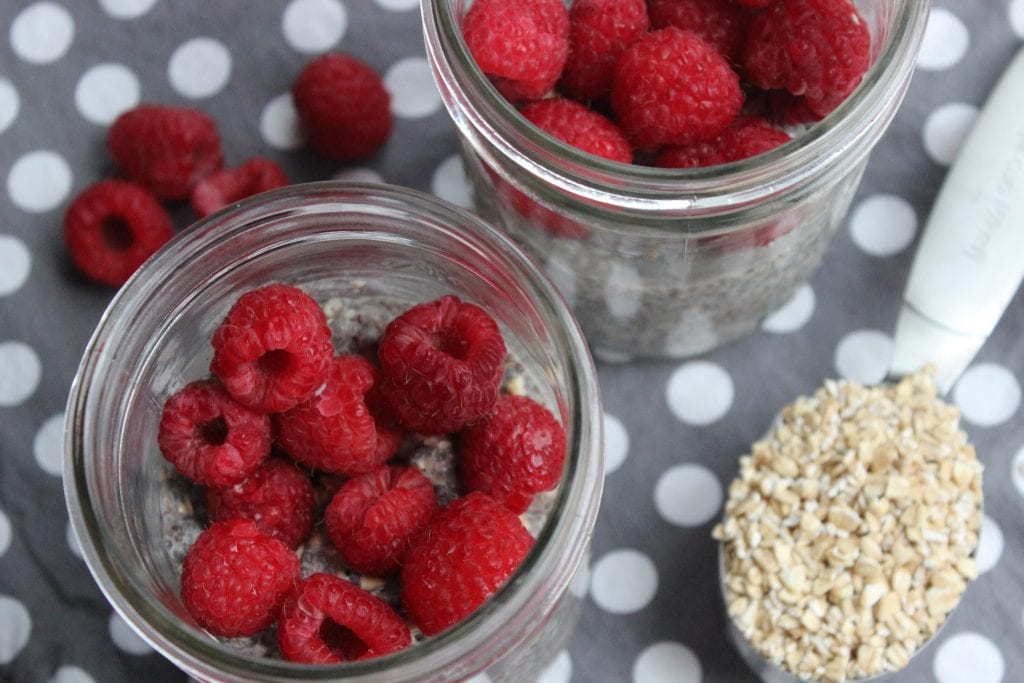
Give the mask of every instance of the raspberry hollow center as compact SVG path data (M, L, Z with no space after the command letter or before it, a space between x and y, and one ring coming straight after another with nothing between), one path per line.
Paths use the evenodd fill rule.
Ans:
M258 359L257 364L259 371L266 376L274 377L284 373L288 368L291 363L291 354L285 350L277 349L266 352Z
M119 216L108 216L102 223L101 229L104 242L111 249L117 251L125 251L133 245L134 241L134 234L128 222L123 218Z
M363 656L369 649L366 643L347 627L341 625L329 618L325 618L320 628L320 636L326 646L344 661L353 661Z
M227 441L228 433L228 426L226 420L222 415L206 421L197 426L197 431L201 440L212 446L218 446L223 444Z

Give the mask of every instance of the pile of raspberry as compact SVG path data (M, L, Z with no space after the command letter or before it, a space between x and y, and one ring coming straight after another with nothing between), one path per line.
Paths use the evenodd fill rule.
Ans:
M549 134L588 153L619 162L679 168L706 167L751 157L782 145L791 138L784 128L819 121L835 109L858 85L869 64L871 36L866 23L851 0L574 0L567 9L563 0L475 0L461 24L466 44L481 70L524 117Z
M275 282L240 295L212 336L213 356L208 377L193 381L171 395L164 405L157 441L162 454L203 500L203 529L185 555L181 573L181 601L195 621L212 635L225 638L270 636L284 660L307 663L336 663L385 655L453 626L478 608L517 570L535 540L521 519L537 495L557 488L566 458L566 434L558 419L542 404L512 390L506 381L507 348L498 324L483 308L450 295L415 305L390 320L374 343L338 353L324 308L301 288ZM429 478L410 454L424 442L443 438L456 445L452 468L455 486ZM338 559L310 572L300 560L314 526L325 529ZM393 587L393 598L363 589L366 576Z
M288 185L290 181L281 166L267 157L250 157L234 167L225 167L222 143L215 121L201 110L167 105L143 104L121 114L108 131L107 150L120 175L90 184L72 199L64 219L64 239L76 268L90 280L110 286L120 286L150 256L173 236L174 226L168 207L187 202L194 216L201 219L226 206L256 194ZM338 162L357 162L377 152L390 136L392 125L390 97L379 74L362 61L343 53L327 53L306 64L292 86L292 100L313 152Z

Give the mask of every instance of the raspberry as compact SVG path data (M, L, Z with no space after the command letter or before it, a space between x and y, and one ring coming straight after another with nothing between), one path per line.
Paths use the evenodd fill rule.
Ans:
M731 63L739 63L749 20L751 15L745 8L730 0L649 0L648 10L652 27L657 30L671 26L696 33L711 45Z
M282 608L277 628L277 640L283 657L289 661L306 663L327 664L369 659L401 650L411 644L411 634L404 620L387 604L361 588L339 577L324 573L314 573L299 583L288 596Z
M234 304L212 338L214 353L210 368L236 400L248 406L270 413L287 410L308 397L323 383L333 352L330 330L323 312L315 300L298 288L281 284L272 284L244 293Z
M115 121L109 131L108 148L113 160L129 178L144 186L162 199L178 200L186 198L194 185L204 177L221 168L223 160L220 138L213 120L201 111L170 106L141 105L123 113Z
M622 51L645 34L648 29L648 12L645 0L575 0L570 9L569 53L558 84L560 89L565 95L580 100L594 100L606 97L611 90L615 66Z
M271 446L270 420L265 414L250 409L234 401L216 380L199 380L188 384L165 401L158 433L158 443L161 453L182 475L199 484L220 487L236 485L256 470L269 454Z
M332 473L348 475L364 473L374 468L394 453L385 447L378 451L378 438L375 420L365 401L365 395L376 382L376 371L366 358L355 355L342 355L331 360L322 389L313 396L287 411L276 416L279 444L290 456L308 467Z
M89 278L100 283L116 286L122 285L142 263L171 238L173 230L171 218L155 198L142 187L128 182L113 180L103 180L91 185L76 196L67 209L64 224L64 238L76 267Z
M730 162L755 156L779 146L790 140L788 134L776 128L760 117L749 116L739 118L713 139L686 146L670 146L663 149L654 161L656 166L672 168L690 168L708 166Z
M295 553L278 539L259 531L251 521L237 518L215 523L200 535L188 552L183 562L181 578L181 596L186 609L201 626L214 635L226 637L237 637L253 635L271 626L276 619L281 605L294 585L300 581L300 563Z
M193 209L200 218L207 216L226 206L256 194L288 185L289 181L285 173L278 164L269 159L255 156L233 169L225 169L212 173L197 183L191 193L190 201Z
M742 7L755 10L764 9L778 0L731 0L736 4Z
M569 51L569 14L561 0L475 0L464 18L462 29L466 44L481 70L490 78L500 92L512 102L539 99L551 90L559 79Z
M249 519L263 532L276 537L291 548L297 548L309 535L313 525L314 491L310 477L285 459L273 457L267 460L246 479L232 487L218 488L208 488L206 498L211 519L217 521L238 517Z
M406 611L424 634L434 635L457 623L482 605L516 570L532 546L534 540L517 516L485 493L472 492L438 511L429 525L418 535L403 561L401 576L401 598Z
M385 576L396 571L413 535L427 524L437 508L436 498L432 483L415 467L392 467L382 466L370 472L346 481L335 495L326 510L324 520L329 536L347 564L362 575Z
M744 100L737 75L722 56L696 34L672 27L651 32L625 50L616 69L611 101L620 126L637 147L650 151L664 144L687 144L714 137L736 117Z
M610 120L598 113L575 101L562 98L547 98L524 106L521 110L522 115L532 123L557 139L591 154L615 161L628 164L632 162L632 148L620 130Z
M486 418L467 428L462 434L460 456L463 480L468 490L486 492L517 515L526 511L536 493L553 489L559 483L566 455L566 436L562 426L550 411L527 396L504 395L497 403L492 413Z
M803 95L810 110L821 116L828 114L850 94L859 83L870 62L870 33L866 23L850 0L780 0L754 18L749 30L743 56L745 71L751 84L764 89L785 89L795 95Z
M376 152L386 142L392 130L393 120L390 104L390 96L377 72L367 64L349 55L335 52L322 55L305 66L292 86L293 101L313 150L336 161L347 162L362 160Z
M409 429L425 434L439 434L457 431L467 424L483 416L495 402L502 376L506 348L497 323L481 308L450 295L412 307L390 323L385 330L378 347L382 378L381 390L396 418Z

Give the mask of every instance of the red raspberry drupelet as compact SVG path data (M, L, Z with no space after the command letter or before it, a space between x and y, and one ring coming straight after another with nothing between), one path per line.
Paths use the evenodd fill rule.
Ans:
M648 15L646 0L575 0L570 9L570 32L568 56L558 84L560 91L567 96L581 101L596 100L606 97L611 91L615 66L623 50L644 35L648 29Z
M789 141L791 136L759 117L749 116L740 118L712 139L685 146L669 146L663 149L656 158L654 164L659 167L674 168L690 168L717 165L755 156L775 148Z
M631 163L633 158L632 147L618 127L604 116L573 100L554 97L530 103L522 107L521 112L525 118L545 132L566 143L591 154L622 163Z
M261 157L254 157L231 169L222 169L209 175L197 183L191 192L190 203L199 218L205 217L226 206L256 194L289 185L288 176L275 161Z
M272 284L244 293L234 304L212 338L214 353L210 368L236 400L257 410L272 413L288 410L313 394L323 384L333 353L331 334L324 313L316 301L295 286Z
M732 0L648 0L648 10L652 27L657 30L671 26L697 33L731 63L739 64L751 14L747 9Z
M282 654L288 661L319 664L327 664L378 657L403 649L411 643L411 634L404 620L387 604L366 591L339 577L324 573L314 573L302 581L287 598L282 608L277 627L277 640Z
M271 447L270 420L266 414L248 408L232 399L219 382L212 380L199 380L189 384L171 396L164 405L158 433L158 445L162 454L182 474L197 484L220 487L232 486L244 480L258 468L268 455Z

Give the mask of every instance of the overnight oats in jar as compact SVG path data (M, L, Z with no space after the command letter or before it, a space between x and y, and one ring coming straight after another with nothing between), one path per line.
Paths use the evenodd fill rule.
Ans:
M463 161L481 215L503 228L542 262L571 305L592 349L636 356L681 357L702 353L750 332L816 270L851 202L871 150L895 114L910 80L931 3L908 0L806 0L669 2L665 0L577 0L573 3L496 0L422 0L427 55L443 99L459 131ZM488 23L501 19L522 30L497 31ZM516 48L533 57L513 60Z
M87 349L69 401L65 463L69 511L91 572L114 607L143 638L190 676L203 681L456 681L484 672L494 682L538 674L567 642L578 617L581 597L569 585L585 560L601 494L600 402L592 361L570 313L547 278L515 245L478 219L418 192L378 185L315 183L265 194L199 222L158 253L117 293Z

